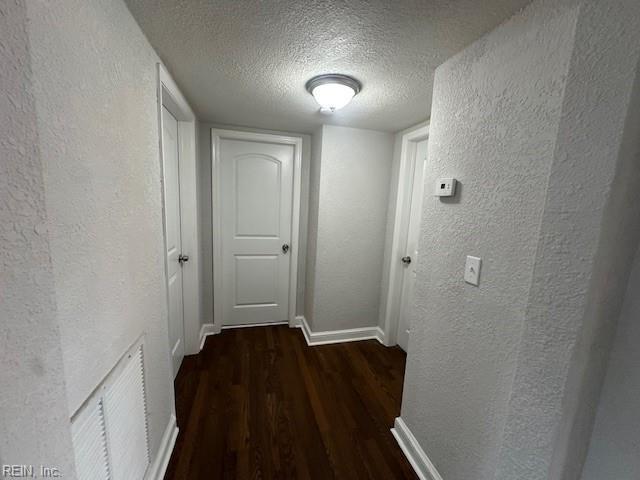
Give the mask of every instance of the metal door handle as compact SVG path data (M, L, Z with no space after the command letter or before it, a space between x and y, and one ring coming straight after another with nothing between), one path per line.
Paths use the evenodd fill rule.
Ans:
M412 261L411 257L409 256L405 256L401 258L402 263L406 264L407 265L411 263Z
M289 250L289 248L290 248L288 244L283 244L282 246L282 250L285 255Z
M178 258L178 262L182 265L189 260L189 256L187 255L180 254Z

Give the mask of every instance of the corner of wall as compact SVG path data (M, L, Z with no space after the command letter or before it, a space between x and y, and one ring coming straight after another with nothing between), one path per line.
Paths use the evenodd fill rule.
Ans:
M323 134L323 125L315 130L311 136L309 177L308 200L307 245L304 308L304 316L310 328L313 328L315 307L315 287L317 246L319 203L319 196L322 152Z
M601 388L630 269L640 233L640 170L638 162L640 147L640 103L637 74L640 57L640 32L633 26L640 16L640 4L633 2L612 4L586 1L577 9L574 42L563 101L563 108L554 157L550 172L535 267L530 290L523 336L497 478L512 478L533 465L548 472L549 478L578 479L583 465ZM542 344L545 348L545 356L538 355ZM555 375L541 376L541 372L551 372Z
M149 444L151 453L157 450L174 404L172 376L168 343L168 316L163 251L163 234L158 92L158 57L123 1L86 0L74 2L42 2L29 0L27 31L31 47L31 63L39 144L42 157L49 239L54 279L69 414L78 409L135 339L145 334L145 386L147 394Z
M436 71L429 148L429 167L424 184L430 184L441 176L455 176L462 186L452 202L425 197L420 244L421 257L416 281L415 322L408 356L401 414L445 478L507 479L524 478L544 467L537 463L513 461L520 470L505 470L495 475L502 455L508 462L508 454L501 453L506 425L511 414L512 392L533 272L536 264L539 231L547 194L545 187L555 156L555 145L562 113L565 79L571 61L575 13L546 0L537 1L446 62ZM483 258L482 278L478 288L465 284L460 273L466 255L475 254ZM519 443L520 438L512 438L513 455L530 451ZM524 430L536 420L518 423L514 414L513 422Z
M45 167L40 146L36 100L33 90L32 50L28 33L29 17L25 0L2 3L0 18L0 152L0 316L0 383L2 390L0 397L0 463L7 465L40 465L55 466L65 478L76 478L60 328L60 319L52 261L44 178Z
M600 480L604 479L633 480L640 478L640 459L637 454L637 446L640 442L640 431L636 428L640 421L640 411L637 404L638 394L640 390L640 371L637 367L640 363L640 350L636 347L640 341L640 258L640 244L636 251L632 273L630 277L616 331L616 335L609 360L605 380L599 400L596 417L586 459L581 476L581 480Z
M308 296L307 312L314 331L334 331L347 329L377 327L379 320L379 303L389 183L393 146L393 133L331 125L321 127L321 135L314 134L314 161L311 174L310 243L314 242L309 267L308 287L313 287Z

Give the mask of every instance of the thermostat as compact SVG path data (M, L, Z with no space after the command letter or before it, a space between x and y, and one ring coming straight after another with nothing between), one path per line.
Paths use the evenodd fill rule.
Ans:
M441 178L437 180L435 191L435 196L444 197L450 197L455 195L455 190L457 182L455 178Z

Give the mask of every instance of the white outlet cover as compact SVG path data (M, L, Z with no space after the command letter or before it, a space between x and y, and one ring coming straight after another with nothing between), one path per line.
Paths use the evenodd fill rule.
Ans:
M479 285L479 279L482 260L478 257L471 256L467 256L466 259L464 278L465 282L477 286Z

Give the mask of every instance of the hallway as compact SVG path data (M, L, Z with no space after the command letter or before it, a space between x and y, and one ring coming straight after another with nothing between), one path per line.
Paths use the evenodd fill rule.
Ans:
M416 478L390 431L395 418L399 416L406 354L397 347L387 349L374 340L308 347L300 330L278 326L224 330L222 334L208 337L203 351L198 355L185 358L175 382L178 423L180 431L165 479L208 478L279 478L347 479L356 478Z
M353 0L0 0L0 386L0 479L25 477L73 480L345 479L504 480L640 480L640 0Z

